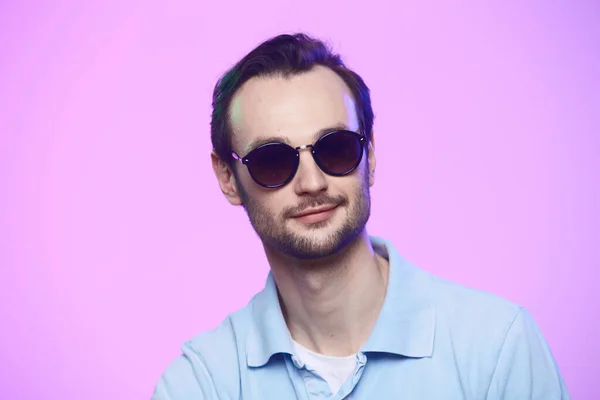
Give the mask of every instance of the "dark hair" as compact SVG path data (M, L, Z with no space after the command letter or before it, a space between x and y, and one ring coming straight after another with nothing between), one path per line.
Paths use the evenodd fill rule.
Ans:
M374 117L371 102L369 89L359 75L345 66L340 56L332 52L330 48L323 42L302 33L279 35L264 42L249 53L222 76L216 84L213 94L211 124L211 139L214 150L225 163L231 167L233 162L232 151L232 133L229 110L231 101L235 93L245 82L254 77L275 76L288 77L310 71L316 65L328 67L339 75L350 88L355 103L360 132L367 137L366 141L370 143Z

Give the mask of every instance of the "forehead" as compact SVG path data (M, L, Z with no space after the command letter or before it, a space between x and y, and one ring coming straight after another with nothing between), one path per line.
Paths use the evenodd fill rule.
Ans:
M347 126L351 130L358 130L358 124L355 106L350 90L342 79L330 69L319 66L308 72L287 78L279 77L264 77L254 78L245 83L235 95L231 104L230 115L233 132L233 147L244 155L250 148L252 143L265 138L276 137L295 146L311 143L317 133L331 127Z

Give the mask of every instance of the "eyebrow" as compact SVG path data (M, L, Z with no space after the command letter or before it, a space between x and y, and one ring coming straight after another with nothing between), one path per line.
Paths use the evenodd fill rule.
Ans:
M247 154L252 150L262 145L267 143L276 142L285 143L293 147L289 138L280 136L271 136L269 137L264 137L253 140L245 149L245 153L243 154ZM350 130L348 126L344 123L340 123L319 130L313 135L312 142L313 143L326 133L336 130Z

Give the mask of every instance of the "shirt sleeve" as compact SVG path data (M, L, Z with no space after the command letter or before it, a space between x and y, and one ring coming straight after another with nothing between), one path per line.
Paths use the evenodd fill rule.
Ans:
M540 329L529 312L521 307L508 332L501 350L488 392L487 400L517 400L521 399L542 400L570 400L564 381L560 373L550 349Z
M188 354L180 356L171 363L160 378L155 387L151 400L210 400L217 399L215 388L209 373L204 364L197 356L191 361Z

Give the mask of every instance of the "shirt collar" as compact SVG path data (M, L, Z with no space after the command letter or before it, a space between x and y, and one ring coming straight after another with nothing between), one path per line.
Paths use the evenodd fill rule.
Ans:
M271 272L269 272L265 288L255 296L251 304L252 321L246 345L246 351L247 365L250 367L260 367L267 363L274 354L281 353L294 354L290 333L283 316L280 305L276 283Z
M361 352L378 352L391 353L409 357L427 357L432 355L435 326L435 313L432 301L432 289L429 275L412 264L399 254L391 242L376 236L369 236L373 249L389 261L389 270L388 285L385 300L373 330L368 340L361 348ZM251 367L259 367L267 363L274 354L281 353L293 354L292 338L283 317L278 296L277 287L271 272L269 272L265 288L251 301L252 323L246 345L247 364Z

